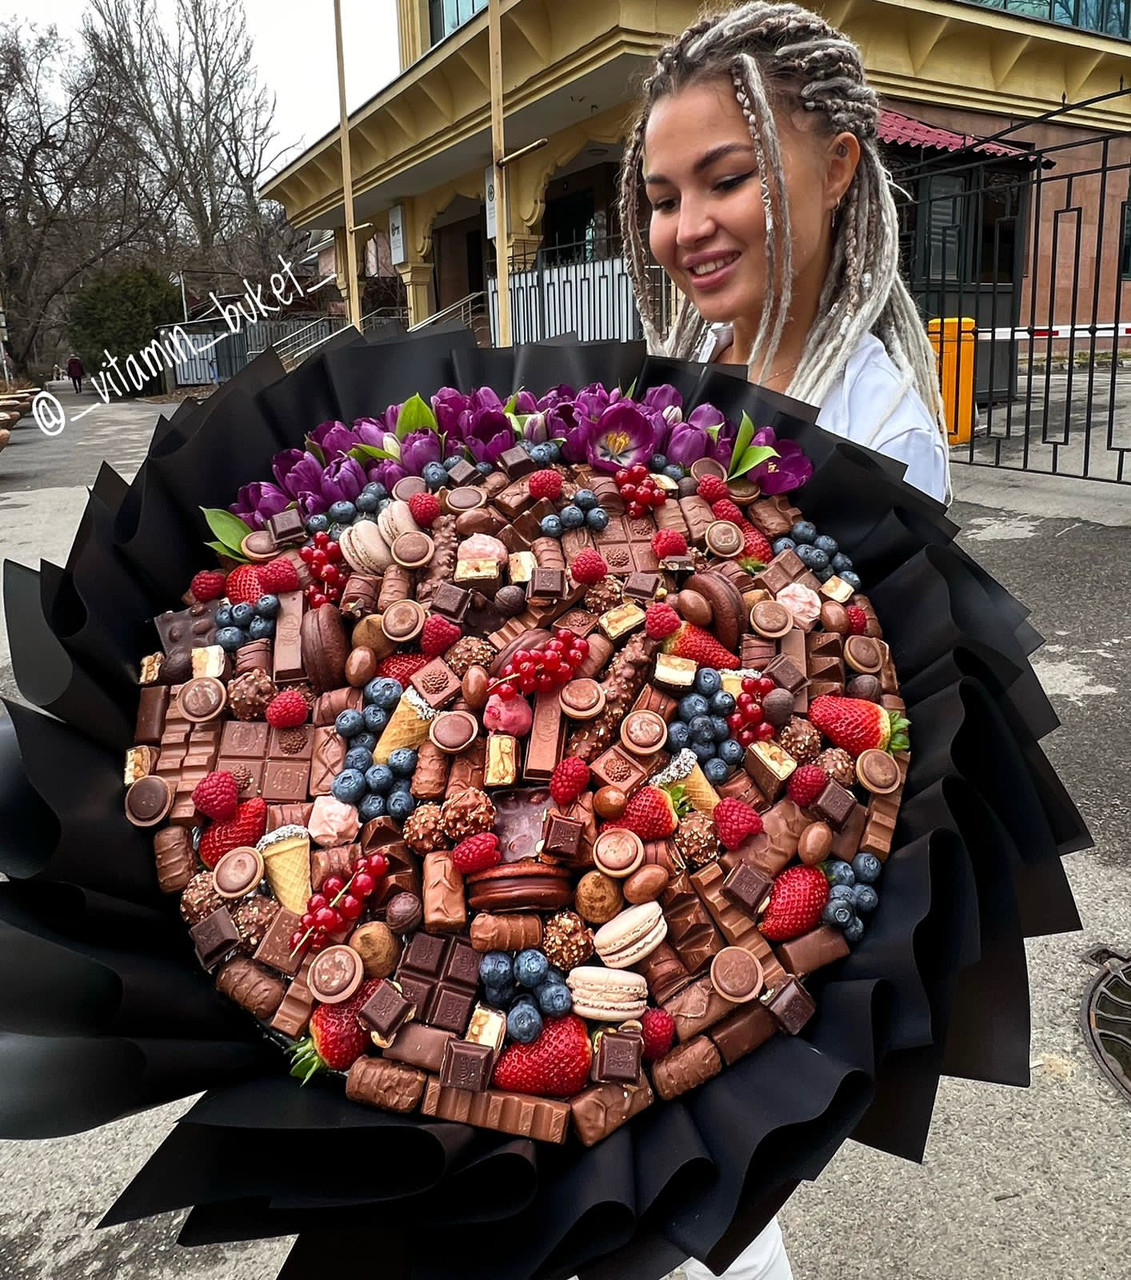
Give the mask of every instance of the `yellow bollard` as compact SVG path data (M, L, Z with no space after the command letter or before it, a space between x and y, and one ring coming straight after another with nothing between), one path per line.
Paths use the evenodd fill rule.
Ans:
M948 434L948 441L951 445L967 443L971 440L974 418L975 345L975 319L968 317L929 320L927 327L930 341L936 355Z

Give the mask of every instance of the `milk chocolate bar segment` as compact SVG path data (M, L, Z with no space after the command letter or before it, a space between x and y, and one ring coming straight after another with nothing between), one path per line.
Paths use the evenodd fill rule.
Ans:
M608 1136L652 1103L654 1099L651 1087L645 1082L641 1086L627 1088L619 1084L599 1084L572 1098L570 1106L575 1131L584 1146L591 1146Z
M428 1078L424 1072L402 1064L375 1057L362 1057L355 1061L349 1071L346 1083L346 1096L351 1100L398 1112L414 1111L419 1104Z
M429 1078L422 1106L423 1114L442 1119L469 1124L536 1140L560 1143L565 1141L571 1112L569 1104L549 1099L493 1090L476 1093L442 1087L438 1079Z
M722 1068L722 1060L716 1045L704 1034L679 1045L657 1062L653 1068L653 1085L661 1098L668 1100L697 1088L719 1073Z

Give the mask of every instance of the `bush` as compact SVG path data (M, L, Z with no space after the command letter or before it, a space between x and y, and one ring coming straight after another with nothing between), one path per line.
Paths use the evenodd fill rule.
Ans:
M104 350L119 358L119 368L125 368L128 356L136 354L154 340L156 326L176 322L182 318L179 292L162 274L149 267L138 267L100 273L82 289L70 307L67 326L71 342L82 360L88 377L99 373L105 360ZM151 379L143 391L150 393L160 389L160 379ZM128 385L129 381L124 372L115 381Z

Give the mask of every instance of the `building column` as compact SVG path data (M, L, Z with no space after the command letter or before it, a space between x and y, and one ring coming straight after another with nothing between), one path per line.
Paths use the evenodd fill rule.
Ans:
M511 259L518 264L516 270L533 269L536 254L541 244L542 235L531 228L520 226L510 234L510 251Z
M419 323L432 314L431 289L433 278L433 263L426 261L412 261L396 265L396 269L405 284L410 326Z

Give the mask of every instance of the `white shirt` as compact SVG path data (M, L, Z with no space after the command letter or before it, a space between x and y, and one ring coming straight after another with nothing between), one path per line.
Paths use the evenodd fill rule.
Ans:
M866 334L819 406L818 424L826 430L907 464L906 481L943 503L949 500L949 455L944 437L914 387L901 387L902 377L879 339L874 334ZM705 346L705 359L711 361L731 344L730 325L714 326Z

